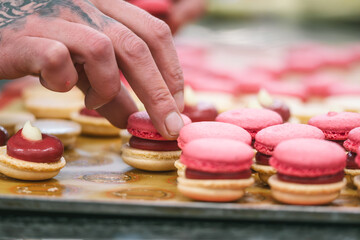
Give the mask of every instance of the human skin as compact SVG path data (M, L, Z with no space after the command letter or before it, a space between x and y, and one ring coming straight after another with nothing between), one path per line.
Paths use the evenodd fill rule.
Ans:
M174 2L173 6L170 11L169 15L169 19L167 21L173 33L176 33L179 29L180 27L189 22L198 18L199 17L204 14L206 7L206 1L204 0L174 0Z
M122 85L119 79L119 69L122 71L129 83L145 106L157 130L167 139L175 139L183 124L180 114L184 106L183 95L183 77L174 46L170 28L165 23L142 10L122 0L0 0L0 79L13 79L28 75L39 75L41 84L52 91L66 92L76 85L85 93L85 105L91 109L95 109L117 127L125 128L128 116L137 110L135 105L127 91Z

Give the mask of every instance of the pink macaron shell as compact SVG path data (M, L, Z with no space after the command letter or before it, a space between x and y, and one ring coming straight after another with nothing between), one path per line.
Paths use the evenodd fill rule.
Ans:
M181 155L180 161L189 168L200 171L213 173L222 172L222 173L229 172L238 172L249 169L252 163L252 159L254 155L253 149L248 145L242 142L228 139L208 138L203 138L201 139L197 139L186 144Z
M335 174L343 170L346 165L346 155L344 149L337 144L329 141L317 139L291 139L280 143L275 149L273 156L270 160L270 165L274 167L279 173L292 176L303 177L316 177Z
M300 99L302 100L306 100L307 98L307 93L305 87L301 84L293 83L283 82L277 81L279 82L275 82L269 83L271 82L264 83L263 88L273 95L277 95L295 97Z
M351 83L339 83L335 85L331 85L331 86L329 89L329 95L333 96L350 95L360 95L360 86L359 84Z
M351 130L348 135L348 139L345 141L343 145L346 150L353 152L357 152L357 151L360 146L360 127L358 127Z
M355 128L360 126L360 113L348 112L329 112L329 113L316 116L310 119L308 123L310 125L317 127L323 131L326 139L331 140L346 140L350 131Z
M144 139L155 140L168 140L164 138L163 138L159 132L156 129L152 123L151 119L146 111L142 111L140 112L136 112L130 115L128 122L127 128L128 132L134 136ZM191 123L191 120L186 116L182 114L181 114L184 124L184 126Z
M319 73L310 76L304 79L303 82L306 91L308 96L325 97L330 96L331 94L331 90L332 88L336 88L337 84L341 82L342 79L338 76L334 74L329 74Z
M283 123L281 116L277 113L273 111L266 109L257 109L244 108L232 110L219 114L215 121L221 122L230 123L238 126L243 128L248 131L253 138L255 138L256 133L262 129L266 127Z
M230 139L240 141L250 145L252 139L250 135L247 131L242 128L232 124L220 122L205 121L203 122L198 122L189 124L183 127L180 132L178 140L178 144L181 149L188 143L194 140L202 138L209 138Z
M281 142L286 140L298 138L305 138L324 139L325 137L322 131L316 127L305 124L285 123L286 124L281 124L273 126L268 127L263 129L256 134L255 139L254 148L258 151L264 154L268 155L272 155L275 147Z

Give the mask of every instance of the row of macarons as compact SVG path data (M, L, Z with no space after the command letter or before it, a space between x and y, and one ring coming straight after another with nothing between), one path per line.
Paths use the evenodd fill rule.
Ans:
M123 146L122 151L123 160L130 165L140 169L151 171L165 171L174 169L174 161L179 173L179 190L181 191L182 182L190 182L183 179L186 172L190 172L190 176L197 175L208 175L214 171L220 174L224 180L232 182L234 175L225 170L223 165L232 161L226 159L241 159L242 152L250 152L241 147L237 150L228 149L231 144L227 140L241 142L251 149L251 156L245 154L248 170L252 169L257 172L262 180L267 183L270 176L275 175L279 170L271 164L271 158L274 154L276 146L287 140L302 138L311 139L312 150L308 161L294 161L300 168L304 168L305 175L295 176L288 174L289 176L310 179L310 183L319 182L332 177L326 169L331 165L331 156L342 156L333 160L337 164L335 180L339 180L337 186L339 191L344 183L343 179L345 165L347 166L346 173L351 175L350 171L358 172L358 167L354 160L346 164L345 150L339 145L350 136L345 145L350 150L356 148L358 134L360 125L360 114L348 112L336 113L332 112L325 115L319 115L310 120L309 124L283 123L281 117L275 112L265 109L248 109L244 108L225 112L217 117L215 122L199 122L189 124L190 120L183 116L184 121L186 125L181 131L177 141L165 141L153 126L149 117L145 112L139 112L132 115L128 122L128 130L133 136L128 144ZM189 162L190 157L182 157L189 155L186 147L195 143L195 147L189 147L191 154L198 154L194 159L195 163L200 156L205 156L201 162L200 169L195 167L190 162L190 168L186 167ZM318 160L319 153L315 150L318 148L330 153L334 151L341 154L331 153L330 158L325 156L323 160ZM204 180L197 180L197 185L203 181L210 186L220 176L216 175ZM216 199L195 197L187 194L185 189L184 195L200 200L216 201ZM321 204L325 202L291 202L287 203L308 204ZM308 148L303 149L300 144L296 146L300 152L308 153ZM235 172L235 176L242 175L236 167L231 172ZM257 150L255 161L253 161L254 150L249 146L251 145ZM318 170L314 175L310 175L312 166ZM251 185L253 181L247 180L247 186ZM221 156L216 160L212 160L213 156ZM215 197L218 189L212 189ZM298 157L304 155L293 152ZM206 166L213 166L211 171ZM307 164L310 166L302 166L301 163ZM214 142L208 145L206 141ZM198 188L193 191L199 193ZM302 184L307 181L300 180ZM217 187L223 189L223 185ZM238 195L244 194L240 191ZM293 155L289 151L289 156ZM237 166L233 162L232 166Z

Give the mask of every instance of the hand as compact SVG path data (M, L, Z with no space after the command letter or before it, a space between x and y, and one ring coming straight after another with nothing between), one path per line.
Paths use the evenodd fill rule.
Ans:
M206 6L206 1L204 0L174 0L174 3L170 11L167 21L174 35L177 31L178 31L180 27L189 22L198 18L204 14Z
M165 23L142 10L121 0L42 0L29 0L25 1L11 0L0 0L0 79L11 79L29 75L38 75L42 84L48 89L61 92L68 91L76 84L85 94L85 103L87 107L95 109L117 127L124 128L129 115L136 110L136 106L119 80L119 69L123 72L132 87L145 106L156 128L165 138L174 139L183 125L180 112L183 108L183 76L177 57L169 28Z

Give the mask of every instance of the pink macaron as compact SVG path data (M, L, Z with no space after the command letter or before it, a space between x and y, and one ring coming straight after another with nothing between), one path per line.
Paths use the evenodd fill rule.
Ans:
M151 119L146 111L142 111L140 112L136 112L131 115L128 119L128 122L127 129L130 134L139 138L153 140L167 140L161 136L161 135L156 129L152 123ZM191 120L186 116L182 114L182 118L185 126L190 123L191 123Z
M189 142L184 148L180 160L187 168L210 173L240 172L245 170L249 170L252 163L252 160L254 153L252 149L249 145L242 142L228 139L207 138L203 138Z
M355 128L360 126L360 114L352 112L329 112L329 113L321 115L316 116L310 119L308 123L310 125L317 127L323 131L326 139L339 141L346 140L350 131Z
M274 149L280 142L291 139L300 138L305 138L324 139L325 137L322 131L316 127L305 124L285 123L286 124L281 124L265 128L258 132L255 138L254 146L256 150L264 154L268 155L272 155Z
M291 139L280 143L275 149L273 156L270 160L270 164L282 175L306 178L312 178L330 175L334 175L343 172L346 164L346 156L343 148L335 143L318 139ZM317 181L321 181L320 177Z
M360 146L360 127L358 127L351 130L348 135L348 139L345 141L343 145L346 150L356 153L358 149Z
M178 144L181 149L183 149L185 145L194 140L202 138L210 138L225 139L229 139L243 142L249 145L251 144L251 139L252 139L250 135L247 131L242 128L232 124L220 122L203 121L205 122L198 122L189 124L183 127L180 132L178 140Z
M248 131L253 138L255 138L256 133L262 129L266 127L283 123L281 116L277 113L273 111L265 109L252 109L245 108L241 109L237 109L228 111L220 114L216 119L216 121L221 122L230 123L238 126L243 128Z

